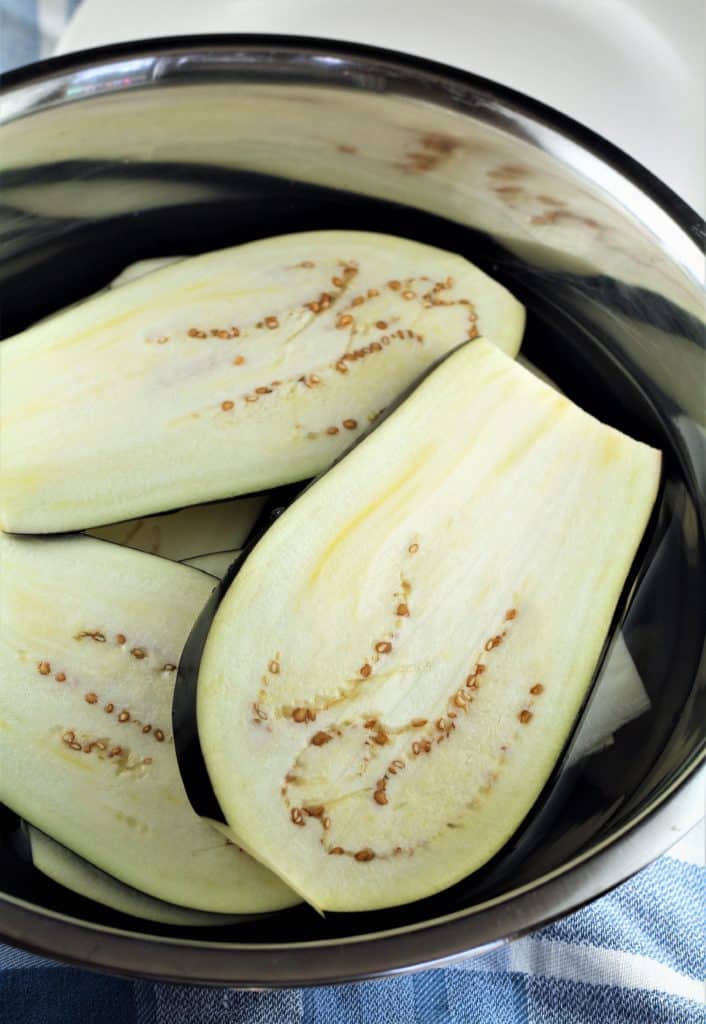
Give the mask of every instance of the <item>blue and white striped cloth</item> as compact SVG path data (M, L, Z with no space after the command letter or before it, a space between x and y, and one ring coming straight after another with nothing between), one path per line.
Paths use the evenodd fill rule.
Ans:
M0 945L0 1024L65 1024L76 1019L88 1024L109 1020L118 1024L477 1024L706 1024L703 983L706 976L706 870L703 866L703 825L677 848L624 885L582 911L503 948L457 965L381 981L306 990L297 989L252 993L126 980L80 971ZM50 55L79 0L0 0L0 71Z

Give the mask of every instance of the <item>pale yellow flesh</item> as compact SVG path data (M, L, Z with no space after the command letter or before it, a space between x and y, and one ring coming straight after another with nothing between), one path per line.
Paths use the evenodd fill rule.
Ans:
M480 340L451 355L391 417L289 508L255 548L233 583L212 624L198 678L198 726L211 780L233 834L247 836L248 848L314 905L326 911L371 909L412 901L448 886L484 864L516 830L548 778L587 691L616 603L654 502L660 473L660 453L601 424L488 344ZM308 708L316 720L295 721Z
M525 357L520 355L517 360L518 364L524 367L540 380L558 390L560 390L554 380Z
M177 561L187 561L212 552L220 552L242 547L265 503L265 497L258 496L196 506L171 513L122 522L86 531L92 536Z
M194 569L91 538L20 539L0 535L0 800L28 821L104 871L155 898L201 910L226 913L267 911L289 905L297 900L281 881L219 835L191 809L179 775L171 729L171 706L177 663L190 629L211 592L215 581Z
M520 344L525 310L505 289L463 259L437 249L389 236L354 232L316 232L270 239L181 261L90 300L3 343L0 353L0 526L11 532L55 532L89 527L263 489L312 476L328 466L387 405L437 359L467 339L481 333L514 356ZM320 304L324 292L331 297L327 309Z
M123 913L146 920L177 926L201 927L218 926L237 920L236 916L216 914L187 909L150 897L123 883L97 868L33 826L28 826L28 831L33 865L46 876L75 893Z
M264 497L250 497L186 508L175 512L117 523L87 531L91 535L174 560L183 561L212 574L215 568L222 568L224 549L239 547L244 543L264 503ZM179 261L183 257L162 257L138 261L127 266L108 286L115 289ZM200 557L206 559L203 565L197 563ZM225 569L214 574L221 576ZM219 556L208 553L219 552Z

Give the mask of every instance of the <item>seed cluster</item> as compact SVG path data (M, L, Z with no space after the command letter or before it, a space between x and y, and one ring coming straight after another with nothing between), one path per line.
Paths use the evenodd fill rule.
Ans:
M65 746L74 751L90 754L96 751L98 756L102 759L119 759L122 767L129 767L130 750L121 746L113 744L105 737L97 739L79 739L74 730L69 729L62 734L61 741ZM144 757L137 764L148 766L154 763L152 757Z
M107 638L105 633L100 630L84 630L75 635L75 640L81 640L85 638L89 638L98 643L107 643ZM143 646L136 645L128 649L131 656L140 661L149 657L149 650ZM114 642L117 646L124 647L127 643L127 638L125 634L119 632L114 635ZM157 670L164 672L173 672L177 670L177 665L170 662L166 662Z
M224 340L234 339L240 337L241 331L239 327L232 325L229 327L222 327L206 328L192 327L187 331L187 335L191 338L203 340L209 337Z
M448 738L456 728L456 721L459 711L467 711L480 686L480 679L487 667L482 658L501 644L507 634L506 630L494 636L482 646L484 653L464 680L464 686L455 691L449 699L445 714L434 722L430 733L412 741L410 748L411 757L416 758L432 751L434 744L439 744ZM387 787L388 780L406 765L402 758L392 761L384 775L377 780L371 797L377 805L384 806L389 802ZM407 726L394 731L399 735L408 729L422 729L428 725L428 718L412 718ZM518 716L520 722L525 725L532 717L532 712L524 708ZM518 613L516 608L508 610L505 616L505 622L515 621ZM543 691L542 684L534 684L529 693L537 695ZM365 728L378 728L377 719L370 719L365 722ZM386 733L383 742L387 742L388 737Z
M391 730L384 726L375 715L363 721L366 732L365 746L370 750L365 762L371 758L373 751L390 744L392 734L405 730ZM301 827L305 825L307 816L319 818L324 832L331 828L331 817L324 815L325 807L317 806L314 810L296 806L289 811L291 823ZM373 672L373 663L392 653L394 645L391 639L383 639L372 642L373 655L359 670L359 680L368 678ZM400 590L393 595L397 626L402 625L400 620L410 617L409 597L412 587L402 574ZM378 781L372 798L382 807L388 802L386 790L387 780L405 767L405 761L396 757L390 764L384 777ZM329 727L313 734L309 740L309 747L323 747L342 734L341 729ZM377 854L369 848L348 851L338 845L327 849L329 854L350 856L361 863L371 859ZM292 722L302 724L316 720L316 713L314 709L299 706L289 711ZM291 769L286 775L280 791L286 803L289 785L299 783L300 779ZM324 710L339 699L341 695L316 709ZM417 719L417 726L426 725L426 719ZM395 855L403 851L399 848L394 851ZM289 709L283 709L286 715Z
M267 384L261 384L257 386L251 391L247 392L240 396L245 404L252 404L258 401L262 396L271 395L284 384L290 385L294 382L290 380L286 381L274 380ZM309 387L314 385L320 383L320 379L313 374L306 377L300 377L299 381ZM227 399L220 402L220 409L225 412L231 412L235 407L236 403L234 399ZM243 356L237 356L233 361L235 365L242 365L245 360Z
M185 330L187 337L196 340L216 339L221 340L231 340L240 338L244 328L235 325L210 327L194 325ZM350 262L342 264L342 277L336 276L332 277L332 284L341 291L347 286L349 278L357 273L357 267ZM304 305L313 312L318 313L329 307L336 297L324 292L319 299ZM278 315L272 313L265 316L255 323L255 329L277 330L280 326L280 320ZM165 344L171 340L169 335L154 336L145 339L147 343ZM312 261L304 260L296 266L312 269L315 265ZM243 356L234 359L235 365L241 365L245 361Z
M344 291L358 272L358 265L353 261L339 261L340 272L331 277L331 285L335 291L333 295L327 291L321 292L317 298L304 303L304 308L317 315L329 309L333 303Z
M363 681L369 679L374 670L374 665L383 657L393 653L393 643L396 633L392 630L389 635L393 639L383 639L372 642L373 652L369 659L364 662L358 670L357 677L352 680L352 686L344 693L339 693L334 699L318 704L315 708L303 706L296 706L292 708L282 708L280 714L291 719L298 724L302 724L315 721L317 712L325 710L344 696L348 696ZM402 624L400 620L410 616L409 606L407 602L408 596L411 591L411 584L402 575L400 590L393 595L395 602L395 610L397 617L396 625L398 629Z
M382 336L380 340L344 353L331 365L331 369L343 374L349 373L349 365L381 351L397 339L412 339L421 345L424 340L423 335L408 329L400 329L395 332ZM290 387L296 383L308 389L314 389L323 383L321 376L314 372L299 376L298 379L274 380L256 387L251 391L240 396L247 405L257 402L260 397L273 394L284 385ZM235 399L221 400L220 407L221 411L231 412L235 407L236 403ZM358 422L351 418L347 418L343 420L344 429L355 429ZM240 365L246 360L241 356L237 356L234 360L235 365ZM338 433L338 428L331 426L324 433ZM307 437L311 438L319 436L316 432L310 432Z
M454 280L450 277L432 284L430 278L423 276L419 278L409 278L405 282L392 279L385 285L389 290L399 293L403 299L409 301L419 298L423 307L463 305L468 307L469 330L468 338L477 337L477 314L469 299L449 299L441 297L443 292L453 287ZM344 353L332 365L341 374L349 373L349 365L381 351L397 339L414 340L421 344L425 340L423 335L410 329L399 328L383 335L377 340ZM337 296L323 291L318 299L305 303L305 307L317 315L331 307ZM271 394L282 382L276 381L256 388L242 398L247 403L257 402L259 395ZM351 335L357 333L356 320L352 314L344 310L336 318L336 327L340 329L351 329ZM343 277L334 276L331 283L341 292L357 271L351 264L344 264ZM349 309L358 308L367 301L380 295L380 289L370 288L366 293L355 296L349 304ZM299 382L310 388L322 383L316 373L299 377ZM221 403L222 411L231 411L236 404L232 398ZM276 317L267 317L258 326L278 326ZM380 319L374 324L379 331L388 331L388 321ZM430 286L425 291L417 292L413 286L418 282L428 282ZM244 361L244 357L238 356L234 361L238 366ZM325 432L334 435L338 431L331 426Z
M518 715L518 720L521 725L526 725L533 719L534 712L531 710L534 704L533 698L538 697L544 692L544 687L542 683L534 683L529 689L530 698L527 702L527 706L521 709Z
M405 761L400 758L395 758L390 762L384 775L376 781L373 796L374 801L381 806L388 804L388 797L386 789L388 780L399 772L405 768Z
M164 742L167 734L160 728L155 728L150 724L144 724L138 719L132 717L131 712L124 708L117 714L117 722L122 725L130 722L139 727L144 734L151 734L157 742ZM81 630L73 639L80 640L88 638L98 643L106 643L107 639L104 633L98 630ZM91 706L101 705L100 696L94 691L87 691L84 695L84 702ZM37 670L40 675L45 676L52 674L52 664L47 660L43 660L37 663ZM134 647L128 652L139 661L144 660L147 656L146 648ZM116 708L113 702L108 701L101 704L103 712L111 716ZM67 683L67 674L63 671L59 671L54 674L55 681L59 683ZM119 646L124 646L127 642L127 637L119 632L115 637L115 643ZM159 671L175 672L177 667L174 663L165 663ZM97 740L91 748L101 749ZM74 737L70 742L76 742ZM75 746L71 749L80 749Z
M86 753L90 753L95 749L106 754L107 757L111 757L116 756L122 752L122 748L115 746L109 746L108 741L103 739L91 741L85 741L81 742L77 740L75 732L71 730L64 732L61 738L63 743L71 749Z
M468 308L468 339L478 336L477 315L470 299L444 297L444 293L454 286L452 277L434 282L426 275L403 279L392 279L378 288L370 288L352 297L347 305L336 314L335 327L348 332L351 338L358 333L357 312L365 303L380 296L386 290L397 293L404 302L418 301L424 309L439 306L463 305ZM381 351L395 340L411 340L423 345L425 336L408 328L389 329L390 317L376 320L373 326L383 334L376 341L344 352L331 364L331 370L348 375L352 364ZM317 298L304 302L303 307L315 315L325 312L344 294L360 270L354 260L338 260L339 269L330 279L330 290L321 292ZM248 392L238 396L221 398L216 406L220 414L232 414L242 399L243 405L253 405L263 397L274 394L284 384L291 386L296 382L292 380L263 382ZM211 339L226 340L239 339L245 329L235 325L207 327L194 325L185 332L189 338L202 340ZM434 161L450 151L458 144L456 140L438 133L428 133L422 137L421 144ZM323 437L336 437L344 430L352 431L359 427L356 417L347 417L339 424L331 424L320 431L310 431L305 435L308 441ZM281 326L280 316L270 312L254 325L258 330L275 330ZM298 378L297 382L309 389L323 383L318 373L309 373ZM242 366L247 360L241 352L232 358L233 365ZM170 341L168 334L146 340L160 344ZM312 268L316 265L310 260L304 260L294 266ZM371 423L379 416L381 412L370 414L368 418ZM193 413L197 419L200 413Z
M334 364L334 369L341 374L349 373L349 364L355 363L371 355L381 352L395 340L413 340L420 344L424 343L424 335L409 329L398 329L382 335L379 339L368 344L346 352L339 357Z
M371 799L381 809L390 803L389 782L406 767L408 762L432 751L435 746L449 738L457 728L459 712L467 712L476 697L487 669L487 661L490 655L503 644L511 624L519 617L518 608L507 609L504 618L504 628L493 634L483 643L480 657L476 658L472 670L465 676L463 685L450 695L444 714L431 723L427 718L415 717L405 726L389 729L374 715L365 718L362 725L366 735L365 746L370 749L358 771L369 762L376 748L387 746L394 736L399 736L408 730L423 731L411 741L406 757L396 757L389 762L385 771L375 782L371 792ZM411 857L416 847L406 848L396 847L390 852L375 851L369 847L348 850L339 845L327 845L326 834L331 828L331 818L325 814L326 807L318 804L315 808L295 807L289 811L293 824L304 827L308 817L319 818L323 829L320 841L326 853L337 856L346 855L361 863L377 858L384 859L404 854ZM497 767L488 771L477 792L482 795L489 793L499 777L501 766L517 734L517 729L512 738L499 747ZM532 704L545 690L543 683L533 682L529 688L529 699L516 716L521 727L527 725L533 718ZM319 730L309 741L312 746L322 747L341 734L341 729L329 726L326 730ZM302 779L290 769L280 791L286 801L289 784L301 784ZM385 639L372 644L376 655L383 656L392 652L393 644ZM308 721L308 716L304 709L295 709L294 721ZM359 674L365 678L372 673L371 663L366 661L366 671ZM473 797L468 803L469 808L477 806L478 797ZM461 825L452 821L446 823L448 828L457 828ZM411 589L409 583L403 581L405 594ZM407 616L410 607L403 601Z
M378 718L372 718L365 721L364 728L370 731L370 736L366 743L368 746L372 743L378 746L385 746L389 741L389 735L385 728L380 724Z
M433 743L439 744L448 738L455 729L458 711L467 712L475 698L475 694L479 690L481 678L488 668L482 658L500 646L507 635L507 629L500 633L492 636L483 645L483 655L476 662L473 669L465 678L464 685L455 691L449 699L446 714L434 722L434 734L412 743L411 751L413 756L430 753ZM517 609L513 608L506 613L505 621L509 623L517 617Z
M341 374L348 374L350 365L379 352L396 340L413 340L420 344L424 343L424 335L409 329L399 328L381 336L378 340L345 352L333 362L331 368ZM282 381L275 380L257 387L241 396L246 405L257 402L260 396L272 394L284 384L290 386L295 383L293 379ZM312 312L318 314L328 309L338 296L323 291L318 299L303 304ZM335 325L341 329L351 328L351 334L357 334L355 318L349 312L340 312ZM323 382L319 374L313 372L297 377L297 383L309 389L319 386ZM371 288L365 295L358 295L350 302L350 308L358 307L368 300L380 295L380 290ZM357 271L350 265L345 265L342 278L335 276L331 281L342 291L346 284L345 278L353 276ZM457 302L440 300L431 289L428 298L422 297L425 305L453 305ZM236 399L227 399L220 402L220 411L231 412L236 406ZM358 423L350 417L343 421L344 429L355 429ZM325 429L324 434L334 436L340 431L336 424ZM379 320L374 324L379 331L387 331L388 321ZM399 281L390 281L387 286L393 291L403 287ZM416 292L406 288L401 294L408 299L416 297ZM239 354L233 361L235 365L242 365L246 358ZM446 286L446 282L439 282L433 287L440 291ZM309 432L307 436L310 440L319 436L318 432ZM262 322L266 327L268 319L272 327L276 318L271 317ZM468 300L458 300L460 304Z
M340 846L327 846L325 833L331 829L332 820L326 813L325 805L319 804L313 806L300 804L289 808L290 822L301 827L305 825L308 817L318 819L322 829L320 841L326 852L331 855L346 855L360 862L364 862L377 857L383 859L404 853L411 855L415 850L395 847L390 854L382 854L366 847L361 850L348 850ZM405 727L392 731L381 724L377 717L370 717L362 724L367 733L365 744L372 750L388 744L392 733L405 732ZM405 768L405 760L395 757L389 764L383 777L376 782L373 798L378 806L384 806L389 802L386 790L388 780ZM323 746L335 738L343 735L342 729L329 727L326 731L322 730L315 734L310 741L310 745ZM291 769L286 775L280 792L286 803L289 784L300 784L302 779ZM422 720L422 724L426 724L426 720Z
M140 728L142 733L146 735L151 733L154 739L158 742L163 742L166 738L165 732L160 728L155 728L151 723L144 723L140 720L132 717L131 712L124 708L117 714L117 721L120 725L131 723ZM90 692L84 695L84 700L91 705L97 705L100 701L99 696L94 692ZM103 711L107 714L112 715L115 710L115 704L112 702L107 702L102 705Z

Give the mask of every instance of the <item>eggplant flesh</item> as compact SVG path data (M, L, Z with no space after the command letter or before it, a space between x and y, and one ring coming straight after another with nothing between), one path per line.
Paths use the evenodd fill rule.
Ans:
M315 907L336 912L375 909L429 896L475 871L503 846L531 809L565 744L590 685L616 606L658 492L661 453L597 421L485 341L476 341L449 355L383 423L297 499L269 529L238 569L212 621L198 671L197 710L199 736L211 783L232 835L247 837L248 849Z
M200 910L229 914L267 911L291 905L297 898L279 879L226 840L192 810L182 784L173 745L171 707L177 665L186 637L213 588L213 579L189 567L88 537L32 539L0 536L0 801L63 845L115 878L157 899Z
M482 334L513 356L519 350L525 310L505 289L463 258L425 245L385 235L331 231L272 238L180 261L95 297L4 342L0 350L0 526L10 533L47 533L89 528L199 503L251 493L311 477L323 470L410 384L457 345Z
M266 500L263 495L196 506L170 513L121 522L87 531L92 536L177 561L190 562L195 558L217 552L230 551L243 545L258 518Z
M183 908L151 897L119 881L83 859L30 824L27 828L33 866L42 873L67 889L83 897L127 915L154 922L183 927L212 927L231 923L239 919L237 915L222 915Z
M231 562L237 554L237 550L245 541L257 519L265 501L264 497L256 496L189 507L174 512L116 523L86 531L89 535L186 563L213 575L222 576L229 564L225 559L232 552ZM117 288L179 261L182 257L162 257L138 261L127 266L108 286L112 289Z

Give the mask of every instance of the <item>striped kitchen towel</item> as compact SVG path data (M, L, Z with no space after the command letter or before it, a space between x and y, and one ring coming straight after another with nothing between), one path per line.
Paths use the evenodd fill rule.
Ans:
M110 1020L116 1024L704 1024L706 873L703 863L703 826L673 851L606 896L565 919L495 951L456 965L378 981L311 989L289 989L254 993L126 980L90 973L57 964L8 947L0 947L0 1021L9 1024L91 1024Z

